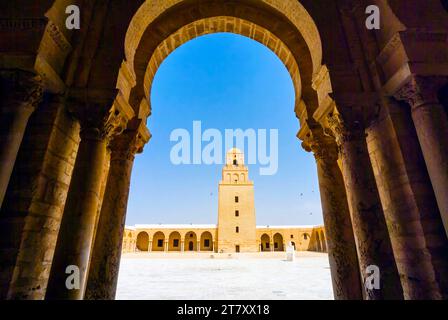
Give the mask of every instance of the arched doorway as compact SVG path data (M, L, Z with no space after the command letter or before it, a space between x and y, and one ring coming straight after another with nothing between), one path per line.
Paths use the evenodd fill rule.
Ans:
M197 251L197 237L195 232L191 231L185 234L184 243L185 241L185 251Z
M291 241L291 243L294 248L295 251L296 249L296 245L294 241Z
M326 239L323 231L321 231L321 237L320 235L321 240L321 244L322 252L326 252L327 251L326 246Z
M283 237L280 233L276 233L273 238L274 244L274 251L284 251L283 238Z
M137 235L136 246L138 251L148 251L149 247L149 236L147 232L141 232Z
M165 251L165 236L163 232L159 231L153 235L152 247L152 251Z
M207 231L201 234L200 246L200 250L203 251L213 251L213 237L211 233Z
M168 251L181 251L181 236L179 232L175 231L172 231L169 236Z
M264 233L261 237L261 248L260 248L262 252L266 252L271 251L270 244L270 239L269 235L265 234Z
M320 252L322 251L321 244L320 235L319 237L319 232L316 232L315 235L315 249L316 247L315 251Z

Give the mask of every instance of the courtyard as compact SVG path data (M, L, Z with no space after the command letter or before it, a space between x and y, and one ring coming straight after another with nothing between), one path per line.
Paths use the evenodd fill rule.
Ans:
M294 262L286 261L286 256L284 252L227 254L196 253L134 253L124 254L121 260L116 299L121 300L163 300L167 299L180 300L184 299L189 300L219 299L230 300L290 299L309 300L317 299L322 300L328 300L333 299L330 271L327 254L312 252L297 252Z

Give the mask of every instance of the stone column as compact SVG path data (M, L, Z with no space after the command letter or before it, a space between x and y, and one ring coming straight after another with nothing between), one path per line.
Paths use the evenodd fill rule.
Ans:
M152 241L149 241L148 248L148 252L152 252Z
M200 241L197 241L197 252L198 252L202 251L200 249Z
M2 70L0 73L0 96L1 100L0 115L0 208L3 201L13 169L16 159L27 125L30 116L42 99L42 82L40 77L30 72L19 70Z
M79 125L66 111L64 99L58 96L48 95L30 119L26 132L21 145L5 197L0 212L0 299L40 300L44 298L58 233L78 147L79 137Z
M338 151L335 142L331 139L320 134L314 134L310 133L309 140L305 140L302 145L306 151L313 151L316 160L320 194L324 221L327 238L327 249L329 260L332 279L333 289L335 299L340 300L363 300L361 279L355 242L346 193L342 174L338 165Z
M427 77L413 76L395 95L395 99L406 101L411 107L413 120L425 161L445 228L446 233L448 236L448 138L448 119L443 106L439 101L437 95L440 88L447 83L448 78L440 77Z
M79 103L75 105L74 110L80 120L81 128L80 137L81 139L73 173L73 177L69 189L58 238L46 294L46 299L82 299L84 295L88 265L94 229L95 219L98 205L104 164L106 157L106 146L110 138L124 130L128 120L118 109L107 111L107 104L93 105ZM71 274L66 273L69 266L75 266L75 274L79 269L79 285L70 290L66 286L66 279Z
M181 244L181 251L184 252L184 242L182 239Z
M384 299L403 299L403 294L399 276L395 261L385 220L367 148L363 122L362 111L356 111L357 105L343 109L348 115L348 121L343 118L341 114L331 113L327 116L328 123L339 147L340 156L342 161L342 172L346 189L348 202L357 249L361 275L364 284L363 288L365 299L371 300ZM369 265L379 267L381 281L379 289L370 289L365 285L366 279L370 274L368 270ZM361 113L360 117L357 113Z
M142 130L127 130L122 134L114 138L110 145L111 155L109 172L97 229L91 259L87 284L85 295L85 299L106 300L111 300L115 298L121 255L121 245L123 237L131 175L135 153L143 151L143 146L149 139L149 134L143 124Z
M168 252L168 247L169 243L168 240L164 240L164 252Z
M369 126L367 143L372 164L389 231L391 241L404 292L405 299L443 299L447 297L448 280L437 275L448 274L448 242L430 181L426 170L424 161L408 107L391 100L385 101L381 116Z
M274 242L270 242L270 251L272 252L276 251L274 249Z

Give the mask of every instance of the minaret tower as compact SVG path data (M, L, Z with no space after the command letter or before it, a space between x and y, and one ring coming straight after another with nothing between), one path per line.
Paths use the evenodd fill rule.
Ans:
M226 163L222 170L222 179L219 184L218 199L218 252L255 252L259 251L257 246L256 235L256 224L254 202L254 187L253 182L249 180L248 173L248 168L244 164L244 155L239 149L233 148L226 153Z

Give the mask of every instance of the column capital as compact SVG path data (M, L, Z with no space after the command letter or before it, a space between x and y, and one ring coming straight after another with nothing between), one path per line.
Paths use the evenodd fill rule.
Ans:
M336 144L334 138L324 134L322 130L319 132L315 132L311 131L307 133L302 144L303 149L308 152L313 152L316 161L338 161L338 149Z
M413 75L409 77L409 78L394 95L394 98L398 100L407 102L413 109L425 104L429 104L433 103L438 104L438 90L444 85L448 82L448 77L438 76L425 76Z
M109 147L111 151L111 161L119 160L133 160L136 154L143 152L144 145L151 139L151 135L144 122L138 119L139 124L137 128L130 128L126 129L123 133L114 137L111 141ZM131 121L132 123L135 121Z
M127 127L129 120L133 118L135 114L132 108L116 99L117 90L89 90L84 88L82 89L70 89L66 98L68 110L79 120L81 127L81 138L104 140L111 141L113 137L121 134Z
M331 113L326 116L328 127L325 128L324 131L327 135L334 137L338 147L342 147L345 142L358 140L363 139L366 137L364 129L365 128L362 122L356 120L351 122L347 121L343 118L341 114L337 113Z
M7 102L3 104L2 109L5 111L13 111L18 107L30 108L33 111L42 100L43 92L43 81L41 76L31 72L19 69L0 69L0 89ZM12 110L8 110L9 107Z

